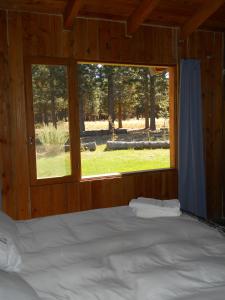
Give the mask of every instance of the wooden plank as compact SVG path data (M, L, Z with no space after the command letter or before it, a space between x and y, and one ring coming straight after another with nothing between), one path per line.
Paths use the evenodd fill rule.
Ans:
M160 1L161 0L143 0L137 8L128 19L127 24L127 34L130 35L131 35L137 31L141 24L145 21L152 11L156 8Z
M17 217L16 216L16 205L15 200L12 196L12 169L10 151L11 136L10 125L10 110L9 87L9 75L8 56L7 33L7 17L5 12L1 10L0 15L0 30L2 34L0 42L0 67L1 71L0 76L0 162L0 177L2 192L2 209L13 218Z
M74 48L73 51L73 55L77 61L78 60L86 59L89 53L88 40L88 21L86 20L81 19L77 19L75 20L75 24L72 34L73 32L73 37L74 39L73 44Z
M208 0L203 2L203 4L199 9L191 18L187 20L183 26L181 28L180 35L180 39L183 40L185 39L198 28L214 13L223 5L225 1L223 0Z
M80 145L80 135L79 112L79 102L77 88L77 81L76 64L72 61L71 60L68 66L68 84L69 90L68 88L69 98L69 127L70 133L71 155L71 162L72 176L75 181L75 182L79 182L81 177L81 167L80 160L81 162Z
M90 181L84 181L79 183L80 191L80 207L81 211L85 210L89 210L93 208L92 195L92 182Z
M122 180L123 184L123 205L127 205L131 199L135 198L137 197L135 191L136 193L135 183L135 179L136 175L126 175L128 176L123 176Z
M124 24L111 22L93 20L77 19L74 27L73 32L63 31L61 17L57 16L47 16L31 14L22 14L23 26L23 40L24 56L31 56L66 57L73 57L78 60L102 61L107 62L116 62L165 65L169 65L177 63L176 46L176 37L173 33L174 29L163 28L143 27L130 39L124 37L125 28ZM162 49L167 48L166 52Z
M171 1L161 0L156 9L152 11L150 15L146 20L147 23L165 26L182 26L192 13L198 10L199 6L204 5L205 0L190 0L186 1L176 0ZM79 16L94 18L102 18L107 19L122 20L126 21L127 19L137 7L137 6L141 1L122 0L106 1L102 2L102 0L85 0L85 5L79 10ZM67 0L25 0L0 0L0 8L5 10L24 11L32 13L43 13L53 15L63 15L66 6L68 2ZM224 31L225 27L224 20L225 6L223 5L213 16L204 23L204 28L207 29Z
M118 62L118 64L121 60L120 55L121 57L121 50L120 52L121 44L121 39L123 38L124 34L123 28L123 24L119 23L110 22L104 21L100 21L99 24L99 56L100 60L111 62Z
M74 44L73 41L72 32L63 30L63 22L62 17L58 16L41 15L35 14L22 13L23 33L23 46L24 56L38 56L59 57L63 57L65 58L72 57Z
M79 211L81 210L80 199L80 190L79 183L75 183L74 182L70 183L66 183L66 188L65 193L66 191L66 196L67 204L68 208L66 212L74 212Z
M223 159L222 150L223 133L222 133L224 126L223 121L223 108L222 89L221 91L223 76L222 78L223 50L223 34L211 32L198 31L191 35L182 47L181 51L181 55L186 58L192 58L200 60L201 64L202 97L203 121L204 147L205 164L206 186L208 218L219 217L222 215L223 189L224 168L222 163Z
M78 14L82 6L83 6L84 0L68 0L64 13L64 28L67 29L71 29L73 27L74 21Z
M222 96L221 91L223 80L221 69L223 59L222 46L223 41L222 37L220 33L211 33L211 48L209 43L207 48L212 50L213 56L206 58L208 61L208 68L209 76L208 85L207 85L210 90L208 90L208 98L209 104L207 113L210 118L210 120L207 124L208 139L205 145L207 148L207 154L210 155L207 161L207 179L209 192L208 197L208 217L222 217L223 213L222 211L223 187L223 174L224 170L221 163L223 160L222 144L223 136L223 100Z
M41 217L47 215L53 215L60 214L68 212L68 205L66 189L66 185L62 184L56 184L54 185L49 185L33 187L31 189L31 206L32 216L33 218L37 217Z
M21 15L15 13L9 13L8 25L9 35L9 71L10 77L9 81L10 87L10 107L11 121L10 125L11 135L11 150L12 176L12 186L13 198L15 199L17 208L16 217L19 219L25 219L30 217L29 171L28 164L27 135L27 131L25 115L25 100L24 83L23 50L22 27Z
M73 32L74 40L74 57L78 60L95 60L99 58L99 21L93 20L76 19L74 28Z
M177 114L178 114L177 107L177 101L176 97L177 91L176 68L177 67L170 67L168 68L169 74L169 114L170 116L169 120L170 134L170 167L172 168L176 168L177 166L177 159L178 153L177 149L178 145L177 140L177 119L178 121Z

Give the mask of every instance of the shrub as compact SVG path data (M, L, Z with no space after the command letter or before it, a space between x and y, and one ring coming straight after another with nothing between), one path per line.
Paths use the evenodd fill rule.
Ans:
M57 129L51 125L52 126L45 126L41 129L38 132L38 138L44 147L44 151L45 151L47 156L56 155L63 151L64 153L64 146L69 137L69 132L68 132L63 129L59 128Z
M69 133L62 129L56 129L55 127L51 126L44 126L43 128L39 130L38 137L41 143L45 145L64 145L69 136Z

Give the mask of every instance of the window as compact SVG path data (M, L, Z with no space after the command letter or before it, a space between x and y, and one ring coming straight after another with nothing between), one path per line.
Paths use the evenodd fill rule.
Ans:
M80 132L81 156L81 173L82 177L120 173L167 168L170 168L173 164L173 159L171 155L170 138L175 127L171 126L173 120L170 119L171 106L173 101L170 94L171 85L170 76L171 67L129 66L121 65L85 63L78 63L77 69L78 87Z
M120 174L126 172L135 172L175 167L175 141L174 128L176 114L175 109L175 72L173 67L162 67L122 65L95 63L77 63L76 76L75 75L75 62L65 59L51 58L30 58L26 66L26 78L28 139L30 163L31 184L42 184L50 180L56 182L75 180L88 177ZM75 82L77 87L78 105L76 105Z
M63 65L31 64L31 74L32 80L31 84L32 88L32 106L33 116L30 116L30 124L29 143L33 151L32 160L35 164L35 179L43 179L68 176L72 174L71 165L69 118L68 81L68 73L67 66Z

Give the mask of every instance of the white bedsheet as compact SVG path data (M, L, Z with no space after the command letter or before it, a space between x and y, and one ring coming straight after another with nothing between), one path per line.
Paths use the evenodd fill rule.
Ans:
M36 291L42 300L135 300L190 300L225 300L225 238L215 230L186 216L143 219L135 217L129 207L118 207L37 219L17 223L20 234L23 265L21 275Z

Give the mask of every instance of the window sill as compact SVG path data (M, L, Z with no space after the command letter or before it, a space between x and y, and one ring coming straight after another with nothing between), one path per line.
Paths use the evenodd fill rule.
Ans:
M142 174L147 173L153 173L162 172L175 171L178 169L174 168L166 168L164 169L144 170L128 172L115 173L103 174L99 175L85 176L81 178L80 182L93 181L95 181L107 179L121 178L127 176Z

